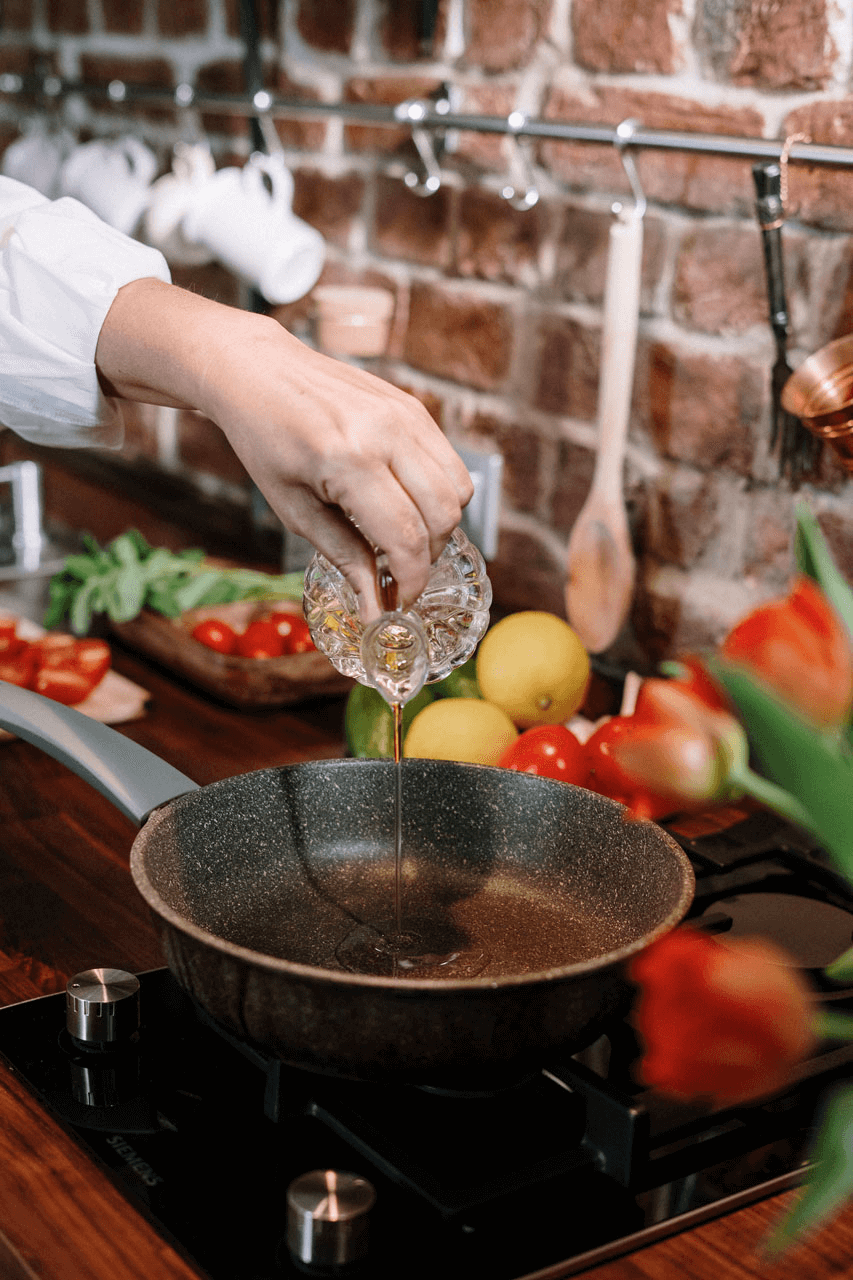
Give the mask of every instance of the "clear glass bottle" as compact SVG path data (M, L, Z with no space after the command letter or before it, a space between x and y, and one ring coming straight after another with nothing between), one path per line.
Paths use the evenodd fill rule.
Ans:
M340 672L364 684L376 686L389 703L405 703L426 684L443 679L472 654L488 626L492 592L483 556L458 527L433 565L427 587L407 611L396 610L395 587L381 556L377 561L380 594L387 611L366 629L360 619L356 595L342 573L318 552L306 569L303 608L314 642Z

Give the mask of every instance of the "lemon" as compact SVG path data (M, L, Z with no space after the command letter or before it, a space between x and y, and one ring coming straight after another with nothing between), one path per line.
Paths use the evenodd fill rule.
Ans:
M498 707L477 698L445 698L435 700L422 709L413 719L404 742L404 756L448 760L488 765L496 764L504 751L518 736L518 731L508 716Z
M588 654L576 632L568 623L556 615L542 611L521 611L507 616L494 625L485 635L478 650L476 668L477 681L483 698L502 709L518 727L525 728L544 723L560 723L572 716L582 703L590 678L590 663Z

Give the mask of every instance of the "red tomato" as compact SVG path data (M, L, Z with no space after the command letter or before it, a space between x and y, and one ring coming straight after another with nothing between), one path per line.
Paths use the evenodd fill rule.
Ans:
M70 660L75 668L91 678L98 684L105 676L111 665L111 652L108 643L96 638L81 638L75 640L73 649L70 655Z
M191 634L194 639L211 649L224 654L234 654L237 650L238 634L226 623L214 618L210 618L199 622L192 630Z
M315 647L307 623L302 615L283 611L275 611L269 615L268 620L273 623L284 642L284 654L292 654L313 651Z
M38 693L51 699L67 705L75 705L85 700L94 689L99 682L71 666L51 666L40 667L36 672L31 687Z
M245 657L260 659L279 657L284 653L284 642L274 623L266 619L259 619L249 624L245 632L237 636L237 653Z
M0 656L4 657L16 654L24 650L28 643L17 635L17 620L13 617L0 615Z
M562 724L536 726L522 732L504 753L497 764L514 770L558 779L574 785L585 785L587 774L587 764L583 746L574 734Z
M11 655L10 653L0 654L0 680L26 688L31 687L37 665L36 654L28 647Z
M673 812L674 805L671 798L663 799L646 790L623 771L612 757L611 750L613 742L623 735L630 735L635 729L638 722L631 716L614 716L597 729L586 742L584 749L588 771L586 785L589 789L634 808L642 807L643 816L655 819L665 817Z

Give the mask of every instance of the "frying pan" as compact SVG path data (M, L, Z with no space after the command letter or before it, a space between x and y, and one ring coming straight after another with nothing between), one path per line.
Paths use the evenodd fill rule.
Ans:
M293 1066L359 1079L414 1082L455 1089L492 1087L592 1042L629 1004L624 962L681 921L692 901L694 882L689 861L674 840L654 823L625 822L621 805L580 788L505 769L413 759L403 764L403 920L437 955L482 951L490 963L474 977L403 977L350 972L337 960L342 941L359 925L393 919L394 764L385 761L342 759L269 768L201 787L135 742L75 711L0 681L0 724L70 766L141 827L130 854L132 878L160 925L167 966L204 1012L224 1028Z

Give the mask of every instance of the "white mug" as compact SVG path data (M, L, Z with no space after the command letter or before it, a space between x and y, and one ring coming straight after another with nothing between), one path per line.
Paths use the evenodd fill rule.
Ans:
M205 143L177 142L174 147L171 172L157 179L150 187L148 203L143 216L141 236L146 243L160 250L170 263L189 266L203 265L212 261L214 256L207 247L186 238L182 224L190 204L200 189L215 174L215 164L209 146Z
M61 169L76 141L69 130L46 127L43 121L37 120L26 127L23 133L8 146L2 158L2 174L26 184L53 200L59 193L59 178Z
M325 243L320 233L292 213L293 178L282 159L255 152L242 168L231 167L220 169L193 194L180 230L186 240L206 247L220 263L244 281L256 288L270 304L285 304L305 296L319 279L325 260Z
M115 140L96 140L76 147L62 167L60 174L60 193L79 200L110 225L127 234L132 234L137 227L148 202L150 185L157 168L156 155L139 139L131 135Z

